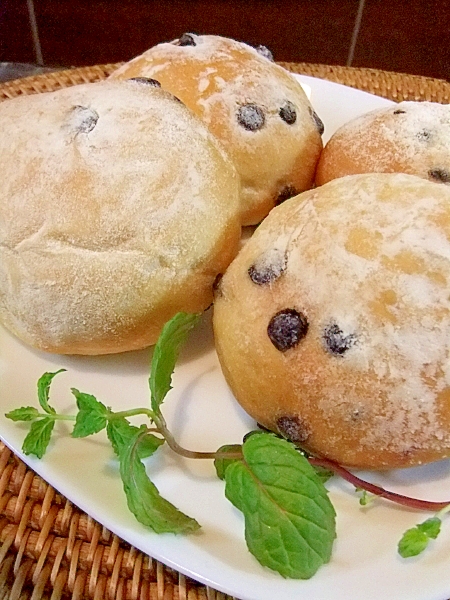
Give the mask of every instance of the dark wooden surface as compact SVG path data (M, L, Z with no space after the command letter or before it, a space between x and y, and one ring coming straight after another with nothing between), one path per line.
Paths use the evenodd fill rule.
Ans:
M53 66L78 66L127 60L159 42L173 39L185 31L225 35L253 44L263 44L271 48L277 61L312 62L346 65L359 0L68 0L34 0L44 63ZM450 75L450 0L406 0L394 3L390 0L366 0L352 66L369 67L448 79ZM26 0L0 0L0 61L35 62Z

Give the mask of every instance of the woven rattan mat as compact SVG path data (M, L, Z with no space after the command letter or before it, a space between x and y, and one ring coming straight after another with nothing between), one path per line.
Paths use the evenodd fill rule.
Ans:
M371 69L303 63L286 63L279 63L293 72L325 79L346 85L397 101L408 100L424 100L450 104L450 82L430 78ZM28 77L0 84L0 101L9 98L24 94L39 93L82 83L93 82L107 77L121 63L71 69L42 75Z
M230 600L230 597L198 583L170 569L121 540L74 506L32 471L6 447L0 443L0 600L35 600L68 598L90 600ZM395 100L427 100L450 104L450 83L446 81L369 69L299 63L281 63L293 72L327 79ZM0 101L20 95L45 92L77 84L98 81L111 73L118 65L110 64L62 71L10 81L0 85Z

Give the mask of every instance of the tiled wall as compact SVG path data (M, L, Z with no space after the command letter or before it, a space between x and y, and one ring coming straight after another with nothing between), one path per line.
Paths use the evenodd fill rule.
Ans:
M396 2L388 0L108 0L0 0L0 61L35 62L40 59L39 50L33 41L28 9L34 5L43 63L54 66L88 65L126 60L159 42L177 37L184 31L221 34L252 43L262 43L271 48L277 60L314 62L346 65L351 57L353 65L445 78L450 78L450 0L407 0ZM352 49L352 39L359 9L362 9L359 32Z

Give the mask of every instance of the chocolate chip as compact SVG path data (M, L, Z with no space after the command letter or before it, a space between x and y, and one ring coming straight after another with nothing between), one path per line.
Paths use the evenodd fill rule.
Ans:
M402 114L406 114L406 111L401 109L398 109L393 112L394 115Z
M321 136L324 132L324 125L322 121L315 111L310 106L309 108L309 112L314 122L317 129Z
M276 272L270 265L264 268L258 268L253 264L248 270L249 277L255 284L260 285L264 285L272 282L280 276Z
M293 443L299 444L306 441L310 435L310 429L303 420L296 416L282 416L277 419L277 426L281 435Z
M194 38L191 34L187 33L184 33L178 40L176 43L179 46L196 46L196 42Z
M153 87L156 87L160 88L162 84L158 81L154 79L145 77L133 77L135 78L130 78L129 81L133 81L139 83Z
M264 126L265 122L265 117L263 109L257 105L253 104L247 104L240 107L237 112L237 119L239 124L246 129L250 131L256 131L260 129Z
M255 47L255 48L258 53L269 60L273 62L274 61L274 57L272 52L266 46L262 45L259 45Z
M287 102L280 108L279 112L280 118L284 121L289 125L296 123L297 115L295 107L293 103L289 101L285 101Z
M437 182L444 183L450 183L450 171L446 169L438 168L434 169L432 169L428 171L428 175L430 179Z
M273 282L280 277L286 268L286 258L285 253L278 250L274 250L263 255L252 265L248 268L248 274L253 283L260 285L265 285Z
M270 321L267 330L268 335L272 343L279 351L284 352L296 346L306 336L308 329L308 323L306 317L294 309L284 309L273 316Z
M324 330L323 335L323 339L327 350L336 355L344 355L356 342L357 338L355 334L351 334L345 335L336 323L334 323L327 326Z
M223 273L218 273L220 274L217 274L214 280L212 288L213 289L213 293L215 298L219 298L223 296L222 283Z
M426 142L431 138L431 132L428 130L425 129L419 132L418 132L416 136L419 141Z
M77 133L84 133L86 134L93 130L96 125L99 118L98 113L94 110L90 108L79 105L75 105L73 109L71 117L72 121L72 125Z
M276 205L278 205L282 203L292 197L297 196L298 192L295 187L291 185L287 185L280 191L276 199Z

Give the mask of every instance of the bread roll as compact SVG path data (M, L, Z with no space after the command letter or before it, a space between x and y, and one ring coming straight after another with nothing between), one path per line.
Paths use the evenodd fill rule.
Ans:
M353 174L373 172L401 172L416 175L434 182L450 184L450 106L431 102L419 102L405 101L393 106L372 111L345 124L331 137L322 153L317 169L316 184L321 185L335 178Z
M264 48L255 49L243 43L217 36L185 34L179 39L153 47L124 65L110 76L116 79L147 77L159 81L163 87L179 98L202 119L209 129L222 143L234 162L242 180L242 225L251 225L260 222L276 204L312 186L315 169L322 147L321 134L323 126L297 80L285 69L271 61L269 51Z
M229 267L217 288L214 312L214 329L218 355L226 378L237 400L258 423L288 438L313 453L352 467L381 469L417 465L450 456L450 189L410 175L398 174L371 174L343 177L290 200L273 210Z
M146 82L107 81L63 89L52 93L21 97L0 104L0 153L2 164L0 188L0 321L23 341L38 349L58 353L103 354L143 348L155 342L163 324L178 311L201 311L211 303L214 278L225 269L235 254L240 240L239 203L239 179L231 162L217 141L188 109L170 95Z

